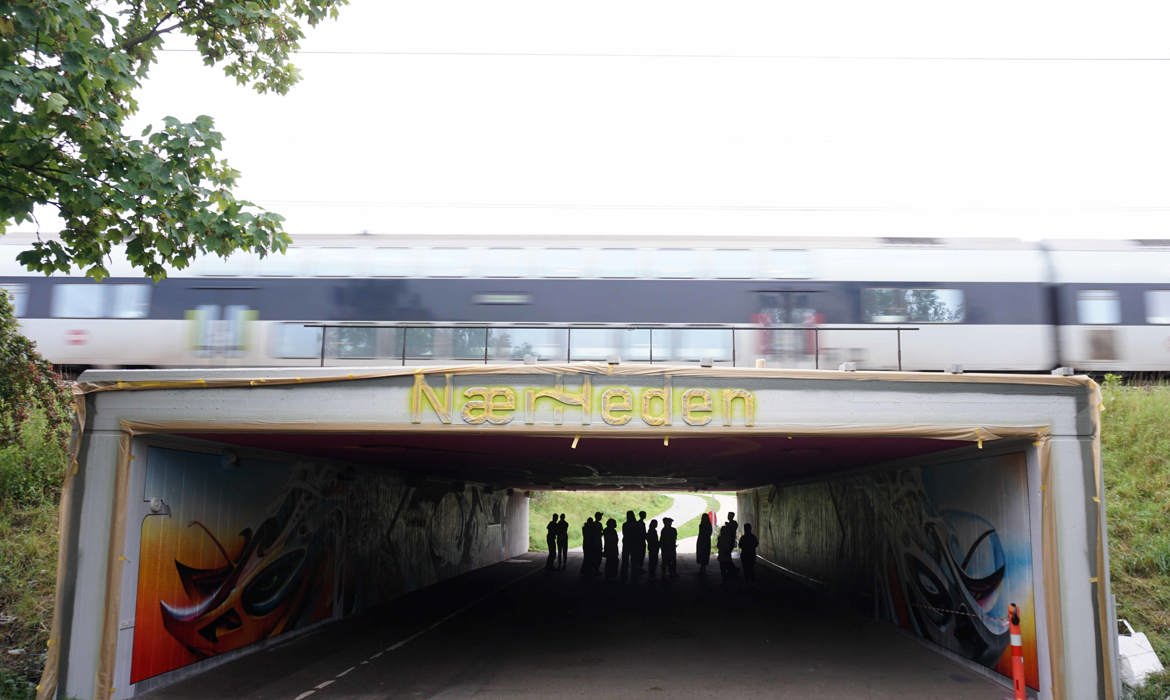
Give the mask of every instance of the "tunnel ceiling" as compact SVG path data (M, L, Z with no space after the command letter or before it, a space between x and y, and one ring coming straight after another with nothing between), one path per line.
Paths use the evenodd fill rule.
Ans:
M704 488L739 489L813 477L970 445L965 441L901 437L793 436L779 435L672 437L667 445L661 437L619 437L581 436L574 449L572 436L540 436L433 433L192 433L189 437L232 445L396 469L421 478L429 476L482 483L499 487L530 489L662 488Z

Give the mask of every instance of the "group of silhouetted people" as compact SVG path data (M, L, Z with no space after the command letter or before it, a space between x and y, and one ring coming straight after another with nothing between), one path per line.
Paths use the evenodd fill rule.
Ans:
M619 552L619 540L616 520L610 517L602 527L603 514L597 511L582 527L583 560L580 573L589 577L603 574L607 580L629 581L645 574L655 579L661 565L661 577L677 578L677 532L670 517L664 517L661 532L655 518L646 523L646 511L640 511L637 516L629 509L621 529L621 547ZM738 524L730 511L716 539L717 559L724 582L738 574L738 569L732 561L732 554L737 544L740 548L745 581L753 581L758 542L750 524L745 524L743 537L738 537ZM568 527L564 514L553 514L547 528L548 558L546 568L550 570L564 570L567 555ZM709 514L702 514L695 556L701 573L705 573L710 558L713 529Z

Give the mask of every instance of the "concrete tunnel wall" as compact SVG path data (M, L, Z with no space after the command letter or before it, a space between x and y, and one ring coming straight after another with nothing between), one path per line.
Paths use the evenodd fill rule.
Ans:
M752 523L760 540L760 555L810 586L829 592L846 607L860 607L922 639L1010 679L1011 665L1007 611L1009 602L1020 606L1028 686L1037 691L1049 672L1048 659L1038 651L1047 644L1044 628L1038 629L1039 546L1035 539L1029 468L1030 446L1006 446L993 450L960 450L956 453L886 465L863 472L817 482L762 487L739 493L739 522Z
M127 476L129 497L125 503L126 547L120 584L121 620L117 631L112 697L127 697L202 671L322 623L357 614L403 594L528 551L527 494L437 479L406 479L392 469L317 461L156 436L132 439ZM96 639L93 646L77 645L65 670L71 695L93 683L93 664L105 651ZM78 586L78 603L91 613L101 607L99 586ZM93 512L83 519L96 525L103 516ZM109 456L102 445L93 462Z

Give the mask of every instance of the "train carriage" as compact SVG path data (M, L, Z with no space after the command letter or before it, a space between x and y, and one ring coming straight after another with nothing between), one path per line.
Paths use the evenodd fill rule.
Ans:
M39 276L21 270L13 259L29 240L11 234L0 239L0 284L14 300L23 330L54 364L76 367L148 366L157 367L423 364L456 361L483 362L566 361L679 362L833 369L847 361L859 369L1046 371L1060 364L1087 371L1170 371L1170 249L1165 242L1112 241L1035 243L1003 239L709 237L705 238L559 237L554 240L518 237L430 236L424 241L396 236L299 236L286 256L202 258L158 284L145 281L121 260L111 260L111 277L100 284L78 275Z

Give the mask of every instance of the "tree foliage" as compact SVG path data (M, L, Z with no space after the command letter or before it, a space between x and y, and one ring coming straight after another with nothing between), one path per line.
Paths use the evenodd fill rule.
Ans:
M155 279L165 276L166 267L183 268L198 253L209 252L225 256L236 249L265 254L286 249L289 239L282 229L282 218L232 195L238 173L217 155L223 139L208 115L186 122L173 117L133 138L123 133L128 118L138 110L134 94L148 74L167 34L187 35L208 65L221 65L227 75L262 92L285 93L299 77L290 57L304 35L304 27L334 16L344 0L13 0L0 3L0 136L0 233L13 222L33 221L36 206L49 206L57 209L64 224L58 238L39 240L18 259L29 268L49 273L78 267L99 280L108 274L104 263L114 245L123 245L130 262Z
M34 344L18 332L14 309L7 294L0 290L0 447L16 442L24 425L37 411L43 413L62 439L68 426L69 394L48 362L37 353Z

